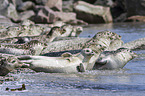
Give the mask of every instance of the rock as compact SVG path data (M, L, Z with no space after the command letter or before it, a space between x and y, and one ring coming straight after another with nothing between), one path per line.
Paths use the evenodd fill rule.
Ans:
M6 6L8 7L0 11L4 12L1 14L10 18L15 21L17 21L19 18L18 14L16 10L16 7L11 3L8 4L10 5Z
M6 9L9 5L9 4L8 0L0 0L0 14L3 14L3 11L2 10Z
M138 15L134 16L128 17L126 21L139 22L145 22L145 16L141 16Z
M62 11L62 0L35 0L37 4L44 5L50 8L55 11Z
M35 0L36 4L39 5L45 5L46 4L48 0Z
M20 20L22 21L28 19L29 19L33 16L35 15L34 11L30 10L29 11L25 11L20 13L19 17L21 17Z
M74 4L74 9L77 14L77 18L86 21L84 22L93 23L107 23L112 22L112 17L110 12L110 8L108 7L99 6L99 5L97 6L96 4L96 6L86 3L82 1L78 1L78 2Z
M0 15L0 23L12 23L10 19L4 16Z
M10 4L11 3L16 7L22 4L24 2L21 0L9 0Z
M46 4L44 4L53 10L56 11L62 11L62 0L48 0Z
M119 17L124 13L126 13L126 9L125 0L115 0L115 1L112 7L111 8L112 17L115 19Z
M145 1L143 0L125 0L127 11L127 15L128 17L136 15L143 15L144 17L145 13L145 9L144 11L145 7Z
M67 1L63 1L62 4L62 8L63 12L72 12L73 10L73 0L69 0Z
M56 19L55 12L46 6L41 6L37 7L38 14L37 12L36 16L34 16L31 20L35 22L36 23L52 23L56 21Z
M95 0L81 0L86 2L92 4L93 4L97 1ZM80 1L78 0L73 0L76 1Z
M64 21L62 22L67 22L72 20L76 20L76 13L70 12L65 13L67 12L55 12L55 16L59 18L60 18L60 20Z
M98 5L105 6L112 7L114 3L112 0L95 0L97 1L93 4Z
M114 22L122 22L126 21L127 17L127 13L122 13L120 16L114 19Z
M35 4L33 2L29 1L25 2L19 5L17 8L18 11L25 11L29 9L32 9L33 8Z

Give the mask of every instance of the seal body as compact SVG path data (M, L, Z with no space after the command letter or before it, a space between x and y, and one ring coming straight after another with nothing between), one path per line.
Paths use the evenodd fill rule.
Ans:
M94 54L94 53L91 49L87 48L83 49L79 54L72 55L72 54L67 52L61 55L63 56L59 57L53 57L37 56L30 56L30 60L22 60L23 63L28 64L30 65L27 67L37 72L55 73L71 73L80 72L84 72L85 69L86 71L87 64L89 64L90 57L91 58Z
M126 48L120 48L115 51L105 51L101 53L99 57L96 61L94 66L93 69L110 69L110 70L114 69L123 68L127 63L128 62L137 56L135 53Z

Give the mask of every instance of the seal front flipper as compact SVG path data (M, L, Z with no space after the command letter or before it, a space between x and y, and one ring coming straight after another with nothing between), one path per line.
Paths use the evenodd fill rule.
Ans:
M72 57L72 54L70 52L66 52L64 53L60 56L71 62L73 60L69 57Z
M71 57L72 55L70 52L66 52L62 54L61 57L65 57L63 58L67 57Z
M77 68L78 72L85 72L85 69L83 64L81 62L79 67L78 65Z

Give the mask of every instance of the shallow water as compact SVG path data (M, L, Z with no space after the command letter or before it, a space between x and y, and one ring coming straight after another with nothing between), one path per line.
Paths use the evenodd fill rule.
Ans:
M123 69L115 70L110 70L102 71L104 70L89 71L82 73L71 74L57 73L36 73L30 70L26 72L21 72L17 74L11 74L19 80L15 81L7 81L0 85L0 95L3 96L79 96L110 96L143 96L145 93L145 50L141 50L137 51L134 51L138 54L141 54L141 57L136 58L127 63L127 64ZM136 39L145 37L145 23L119 23L115 24L104 24L85 26L84 28L84 32L80 34L80 37L91 37L95 34L100 31L107 30L109 30L118 34L122 36L122 40L125 42L128 42ZM23 83L27 86L25 91L5 91L6 87L13 88L20 88Z

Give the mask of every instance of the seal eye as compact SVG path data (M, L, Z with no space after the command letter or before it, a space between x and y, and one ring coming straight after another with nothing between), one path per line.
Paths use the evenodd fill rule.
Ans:
M108 32L107 35L110 35Z
M86 52L90 52L90 50L86 50Z
M98 45L101 47L102 47L102 45Z
M133 53L131 50L130 53Z

